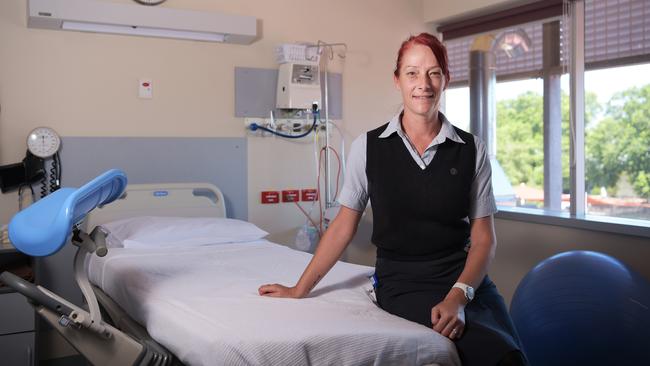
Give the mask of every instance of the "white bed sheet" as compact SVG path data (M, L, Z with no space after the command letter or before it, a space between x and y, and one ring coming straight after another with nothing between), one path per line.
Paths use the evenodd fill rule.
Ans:
M262 240L252 242L179 248L139 249L111 248L107 257L90 256L87 265L90 281L102 289L136 320L145 326L152 337L167 348L188 365L332 365L461 365L453 342L430 329L386 313L371 302L365 291L370 285L367 276L373 272L373 268L339 262L306 299L281 299L258 296L257 288L264 283L294 284L312 255Z

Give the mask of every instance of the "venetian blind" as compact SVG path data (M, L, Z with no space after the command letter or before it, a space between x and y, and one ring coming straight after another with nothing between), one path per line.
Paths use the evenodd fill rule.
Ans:
M585 69L592 69L646 62L650 62L650 0L585 0ZM503 29L504 22L491 16L495 26L492 30L482 32L496 35L502 30L521 28L525 30L532 42L530 51L516 58L509 58L501 51L496 53L497 79L518 79L538 77L542 74L542 26L544 22L558 20L557 16L547 19L543 19L519 25L512 25ZM446 39L443 31L443 39L448 49L451 78L451 87L467 85L469 74L469 49L474 39L479 33L459 38ZM561 44L568 40L564 35L565 27L561 26ZM490 26L484 20L481 24L484 31ZM453 25L448 25L440 28L453 29Z

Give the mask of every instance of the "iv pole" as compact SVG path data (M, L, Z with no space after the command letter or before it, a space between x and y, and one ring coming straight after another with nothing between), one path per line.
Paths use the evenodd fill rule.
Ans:
M334 203L331 194L331 169L330 164L331 160L330 153L330 131L329 112L328 69L326 65L324 73L324 98L323 98L325 106L325 183L325 209L332 207ZM343 43L326 43L319 40L316 45L307 46L307 48L317 48L317 54L320 55L325 48L329 48L330 60L333 56L333 47L343 47L344 49L342 54L338 53L339 57L344 58L347 51L347 44Z

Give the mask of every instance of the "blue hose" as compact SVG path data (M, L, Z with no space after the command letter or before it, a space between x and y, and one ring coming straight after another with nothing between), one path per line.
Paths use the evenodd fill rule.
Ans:
M253 122L249 126L250 131L255 131L258 129L269 132L275 135L286 138L291 138L295 139L304 137L308 135L314 130L319 119L319 111L314 111L313 113L314 119L312 124L310 128L305 132L299 135L291 135L287 134L265 127Z

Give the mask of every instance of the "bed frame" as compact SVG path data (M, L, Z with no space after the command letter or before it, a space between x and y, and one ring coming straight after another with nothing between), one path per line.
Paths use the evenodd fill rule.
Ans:
M171 216L194 217L227 217L224 197L220 189L213 184L205 183L168 183L166 184L129 184L121 197L107 206L99 207L88 214L85 224L86 228L92 230L95 226L115 220L141 216Z
M113 300L97 287L90 284L85 269L84 261L87 255L106 256L105 234L98 225L113 220L145 215L168 216L194 216L227 217L223 193L212 184L126 185L127 179L122 171L112 169L95 178L79 188L63 188L17 214L8 227L18 249L30 255L47 256L55 253L65 244L71 242L78 247L74 262L75 278L87 302L87 308L81 308L45 288L30 283L9 272L0 273L0 280L28 298L36 311L93 365L119 365L160 366L183 365L174 355L152 339L144 328L129 317Z
M88 214L85 223L85 228L93 228L105 223L116 220L140 216L172 216L195 217L226 217L225 201L221 189L209 183L167 183L165 184L131 184L127 186L123 195L109 205L97 208ZM165 355L157 365L183 366L182 362L150 336L145 328L134 320L112 299L98 287L93 285L93 290L102 309L103 314L112 325L140 342L157 354Z

